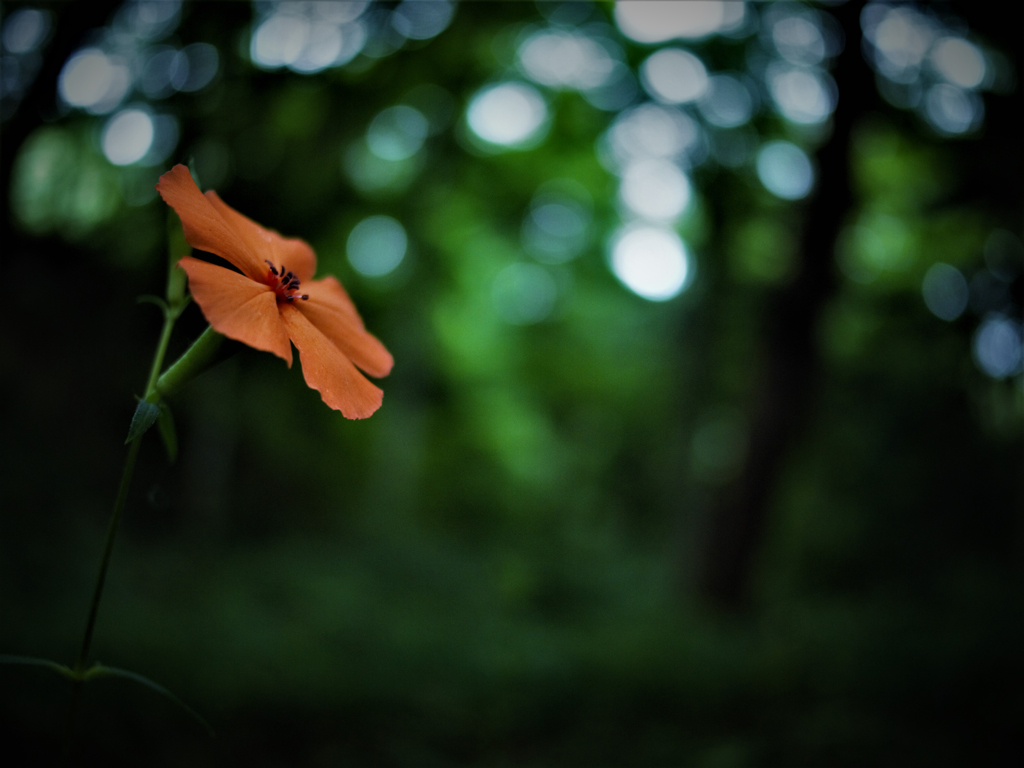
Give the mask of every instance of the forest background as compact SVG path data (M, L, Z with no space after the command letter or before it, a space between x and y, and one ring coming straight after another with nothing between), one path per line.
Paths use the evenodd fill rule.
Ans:
M0 4L4 303L0 545L0 652L71 661L81 631L131 418L162 318L135 298L163 290L168 216L152 185L175 162L190 163L202 185L254 220L311 244L397 360L378 414L346 422L277 359L245 348L202 377L173 402L180 456L171 464L155 436L147 436L98 621L93 655L161 682L212 722L215 741L165 699L120 680L86 686L78 738L81 761L118 765L928 766L991 764L1019 738L1024 414L1020 8L987 3L655 3L407 3L129 2ZM39 668L0 666L0 726L7 754L57 755L68 682ZM206 325L192 306L171 343L172 360Z

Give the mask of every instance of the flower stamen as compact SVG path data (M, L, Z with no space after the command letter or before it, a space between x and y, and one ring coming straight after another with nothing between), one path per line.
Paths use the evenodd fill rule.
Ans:
M270 272L267 276L266 281L275 291L278 302L292 303L296 298L304 301L309 299L308 294L295 294L301 284L297 276L283 264L278 269L270 260L265 260L269 267Z

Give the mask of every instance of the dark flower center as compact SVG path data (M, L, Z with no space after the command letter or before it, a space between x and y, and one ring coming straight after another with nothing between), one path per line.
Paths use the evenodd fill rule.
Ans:
M278 302L292 302L296 299L308 300L309 296L305 294L297 294L300 284L299 279L283 265L278 269L270 260L265 260L269 267L270 272L267 276L267 284L274 288Z

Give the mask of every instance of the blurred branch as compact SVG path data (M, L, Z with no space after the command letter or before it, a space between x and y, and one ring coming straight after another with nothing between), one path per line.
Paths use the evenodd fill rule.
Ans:
M741 607L750 597L751 576L766 529L767 516L788 451L810 413L820 367L815 337L823 308L836 289L833 255L836 241L853 200L850 185L849 161L851 133L856 120L877 104L874 80L862 54L859 18L863 2L849 2L833 10L847 38L833 73L839 87L839 101L833 117L833 135L817 154L819 181L816 194L806 209L798 273L793 281L770 296L762 326L764 359L755 388L757 400L752 404L750 446L741 475L712 501L703 541L698 545L697 588L702 597L725 607Z

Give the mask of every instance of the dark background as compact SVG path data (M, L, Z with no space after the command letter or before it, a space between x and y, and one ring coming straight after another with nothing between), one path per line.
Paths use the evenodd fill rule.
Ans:
M60 105L54 91L64 61L114 19L120 3L5 3L0 12L45 8L51 29L2 124L4 315L0 543L0 652L73 661L124 453L123 439L161 326L159 311L134 299L164 290L166 207L145 192L172 163L192 160L229 204L257 221L313 244L323 273L336 273L396 361L380 411L364 422L345 421L276 358L245 349L194 382L174 403L181 453L171 466L154 434L147 435L100 611L93 658L158 680L204 715L218 732L212 741L175 705L125 680L102 680L86 685L73 763L117 765L562 765L725 766L996 765L1020 738L1023 375L989 376L971 352L993 308L1019 321L1023 278L1011 269L997 307L972 293L971 307L948 323L928 311L921 280L935 262L956 266L968 280L986 270L985 247L996 229L1021 237L1020 9L986 3L929 4L927 11L1002 57L1004 84L984 94L985 121L969 135L947 138L882 98L862 50L859 3L818 6L841 26L847 47L831 63L840 101L824 135L809 140L773 112L767 95L750 125L761 141L789 136L815 157L818 187L805 201L780 202L761 187L751 161L733 170L709 160L691 171L700 210L679 225L698 266L694 282L678 298L654 303L632 294L610 271L604 243L619 222L615 177L598 162L594 143L616 114L594 108L576 92L547 90L553 126L536 148L491 154L472 148L462 116L477 89L507 74L521 24L544 25L553 8L527 3L462 3L440 36L314 74L255 68L247 50L258 9L247 3L186 3L163 44L212 43L221 55L212 84L159 101L181 131L175 151L155 166L112 166L99 147L104 117ZM493 308L491 280L524 254L519 232L537 187L551 178L574 178L593 198L591 243L576 260L551 268L560 292L554 313L536 324L510 324ZM366 190L347 177L342 160L376 115L425 82L450 94L451 124L428 140L407 183ZM0 752L46 765L58 755L68 683L43 669L0 666ZM850 230L877 214L897 223L913 244L907 263L861 283L836 266ZM345 259L346 238L359 219L383 213L397 218L409 232L410 254L391 276L363 277ZM764 40L757 32L685 44L714 69L745 69ZM176 358L206 325L194 306L179 321L168 359ZM615 33L634 71L652 49ZM587 19L613 23L611 5L598 4Z

